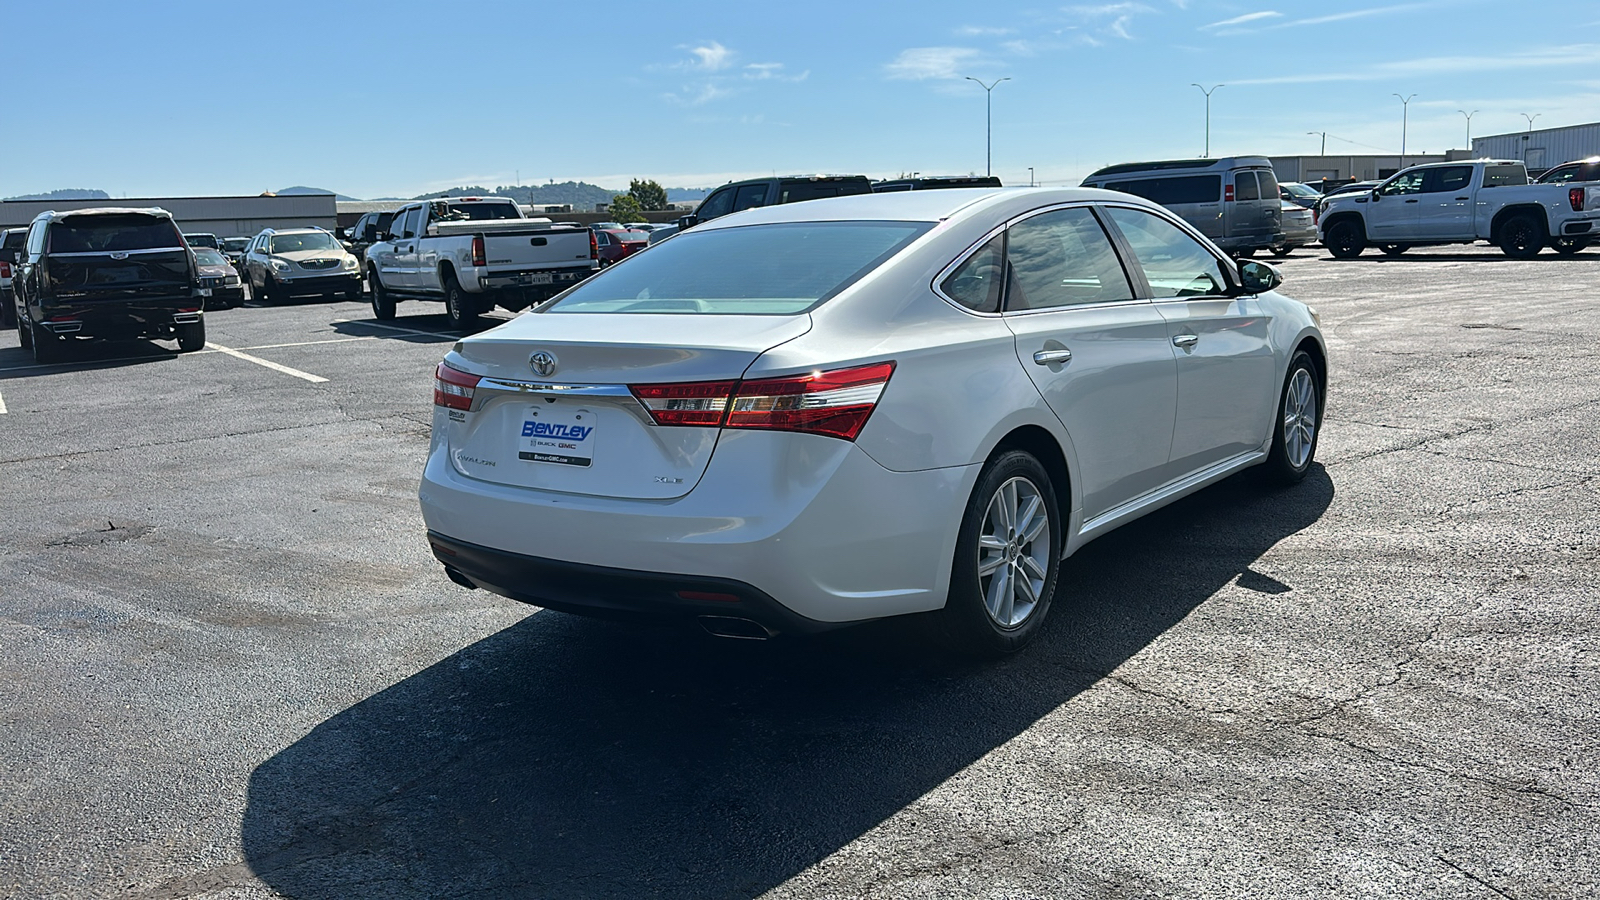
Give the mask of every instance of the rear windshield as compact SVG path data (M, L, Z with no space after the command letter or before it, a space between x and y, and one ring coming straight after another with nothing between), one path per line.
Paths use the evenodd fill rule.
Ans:
M452 219L476 221L521 218L516 207L509 203L486 203L470 202L468 203L450 203L449 207Z
M141 214L70 215L50 225L48 251L54 253L131 251L152 249L181 248L186 246L170 219Z
M1143 197L1164 206L1189 203L1218 203L1221 198L1221 177L1217 175L1200 176L1180 176L1112 182L1105 185L1108 189Z
M219 252L215 249L207 247L199 247L194 249L194 254L199 265L212 265L217 266L228 265L227 259Z
M1526 169L1520 165L1491 165L1485 167L1484 174L1483 187L1514 186L1524 185L1528 183Z
M806 312L840 292L894 255L932 227L932 222L827 222L777 224L684 232L630 258L626 263L600 273L540 311L548 313L602 313L790 315Z
M230 251L240 251L249 245L251 238L229 238L221 240L222 249Z

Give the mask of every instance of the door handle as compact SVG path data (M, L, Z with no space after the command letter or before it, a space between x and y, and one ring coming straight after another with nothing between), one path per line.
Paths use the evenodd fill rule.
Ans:
M1033 361L1040 365L1049 365L1063 363L1070 361L1073 353L1068 349L1063 349L1037 351L1033 355Z
M1173 345L1179 347L1189 347L1195 345L1198 341L1198 336L1193 334L1182 334L1172 338Z
M1410 204L1418 203L1420 201L1417 199L1408 199L1403 202Z
M1455 200L1460 201L1465 201L1471 198L1467 196L1459 196L1454 198Z

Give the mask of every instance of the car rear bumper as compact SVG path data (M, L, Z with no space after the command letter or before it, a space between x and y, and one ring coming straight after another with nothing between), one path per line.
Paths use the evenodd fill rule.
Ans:
M724 432L699 485L675 500L627 500L539 491L470 478L457 470L444 443L436 441L424 471L419 497L431 540L458 553L440 559L484 588L509 597L571 611L628 612L658 615L705 615L736 608L763 614L762 624L801 630L943 607L956 535L978 465L898 473L883 468L853 444L824 437L766 432ZM738 602L685 603L673 594L679 590L732 594ZM768 599L783 613L762 612ZM791 614L801 623L778 621Z
M203 304L206 298L194 297L176 301L146 301L100 305L51 305L40 310L35 322L42 329L63 336L78 336L116 339L167 336L173 333L176 325L201 321Z

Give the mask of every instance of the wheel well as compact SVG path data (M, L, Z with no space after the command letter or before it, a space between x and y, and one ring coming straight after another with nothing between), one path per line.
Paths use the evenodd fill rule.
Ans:
M440 284L442 288L447 276L454 278L456 277L452 263L448 260L444 260L440 262L439 273Z
M1296 352L1303 351L1309 355L1315 364L1317 371L1318 389L1322 404L1326 405L1327 391L1327 360L1322 346L1313 338L1307 336L1296 348Z
M1064 454L1056 438L1041 426L1027 425L1013 430L1000 441L990 455L992 459L1009 450L1024 450L1039 460L1046 470L1057 492L1057 500L1064 522L1072 506L1072 489L1070 475Z
M1345 212L1337 213L1325 219L1322 225L1324 232L1331 231L1332 228L1344 221L1349 220L1354 220L1365 236L1364 223L1359 213L1351 211Z
M1509 206L1498 212L1492 221L1489 238L1491 243L1497 243L1500 238L1500 233L1505 223L1515 216L1522 214L1532 214L1548 236L1549 230L1546 212L1544 208L1536 204L1523 204L1515 206Z

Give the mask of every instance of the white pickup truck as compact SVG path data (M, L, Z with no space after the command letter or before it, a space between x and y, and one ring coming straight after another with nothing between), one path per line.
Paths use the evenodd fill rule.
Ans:
M1369 246L1376 246L1393 257L1414 246L1489 241L1514 258L1532 258L1548 245L1565 254L1576 253L1600 236L1600 184L1529 184L1524 163L1513 160L1478 160L1424 164L1403 170L1371 190L1328 197L1320 212L1320 233L1323 244L1338 259L1354 258Z
M480 315L497 305L515 312L540 302L590 276L599 266L592 231L584 226L551 223L549 219L525 218L514 200L507 198L456 197L411 203L396 212L387 233L367 248L365 263L375 317L381 320L394 318L398 301L408 299L443 301L453 326L466 331L476 327Z

